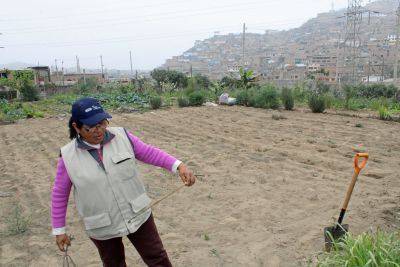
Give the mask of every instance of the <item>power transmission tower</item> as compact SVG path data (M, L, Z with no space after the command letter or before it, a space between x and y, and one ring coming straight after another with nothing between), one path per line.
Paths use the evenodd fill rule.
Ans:
M400 1L399 4L396 14L397 12L397 16L396 29L397 30L396 37L395 55L395 59L394 70L393 77L394 82L397 86L398 80L398 62L399 50L398 52L399 47L399 43L400 27Z
M346 27L344 43L344 50L342 75L344 82L348 83L353 84L357 83L359 79L359 73L361 50L361 46L360 31L362 20L362 14L366 11L361 8L362 0L348 0L348 6L346 16Z

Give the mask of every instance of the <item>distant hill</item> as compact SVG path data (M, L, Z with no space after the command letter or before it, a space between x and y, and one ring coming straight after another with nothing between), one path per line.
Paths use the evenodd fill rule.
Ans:
M239 67L243 65L254 70L257 74L270 75L275 71L283 68L288 65L302 64L306 65L312 62L312 57L319 56L326 56L336 61L336 57L342 53L343 47L339 52L338 47L339 40L342 44L346 36L346 15L347 9L336 10L319 14L314 18L310 19L300 27L285 31L266 30L264 34L246 33L245 38L245 52L243 56L243 33L234 33L223 35L215 35L207 39L196 41L194 46L183 53L167 60L161 67L184 72L198 73L207 75L214 79L219 79L227 75L237 74ZM393 63L393 38L396 34L396 11L399 4L398 0L378 0L365 5L359 36L363 58L367 58L375 64L370 64L372 72L378 71L381 57L387 66ZM368 71L364 69L362 75ZM337 63L331 63L332 67Z
M0 69L8 69L13 70L24 69L30 67L35 66L35 64L30 64L22 62L11 62L13 63L1 64L0 65Z

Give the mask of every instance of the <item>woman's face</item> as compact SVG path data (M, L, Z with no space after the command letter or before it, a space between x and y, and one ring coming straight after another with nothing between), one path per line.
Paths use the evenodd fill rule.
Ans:
M108 125L108 120L104 120L94 126L90 127L84 124L80 130L75 123L72 124L75 129L79 135L80 135L83 140L91 144L99 144L103 141L106 129Z

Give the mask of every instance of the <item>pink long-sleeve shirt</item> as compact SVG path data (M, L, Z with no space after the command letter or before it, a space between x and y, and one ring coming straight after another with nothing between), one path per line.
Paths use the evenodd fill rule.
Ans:
M64 232L64 228L66 224L66 214L70 192L71 191L72 183L64 164L62 157L61 156L58 162L55 180L52 192L52 201L51 216L52 220L53 234L60 234ZM135 158L145 163L160 167L175 172L177 167L181 162L172 156L161 150L143 142L138 137L127 131L129 139L133 142ZM61 232L56 233L55 229L62 229Z

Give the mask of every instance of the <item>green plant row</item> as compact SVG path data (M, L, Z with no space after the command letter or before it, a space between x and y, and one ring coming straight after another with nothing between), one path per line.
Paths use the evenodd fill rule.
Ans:
M400 231L390 233L378 230L378 231L374 233L367 232L358 236L354 236L347 234L343 240L337 241L334 242L331 252L322 260L316 265L319 267L335 267L339 266L354 267L364 266L373 267L400 267Z

